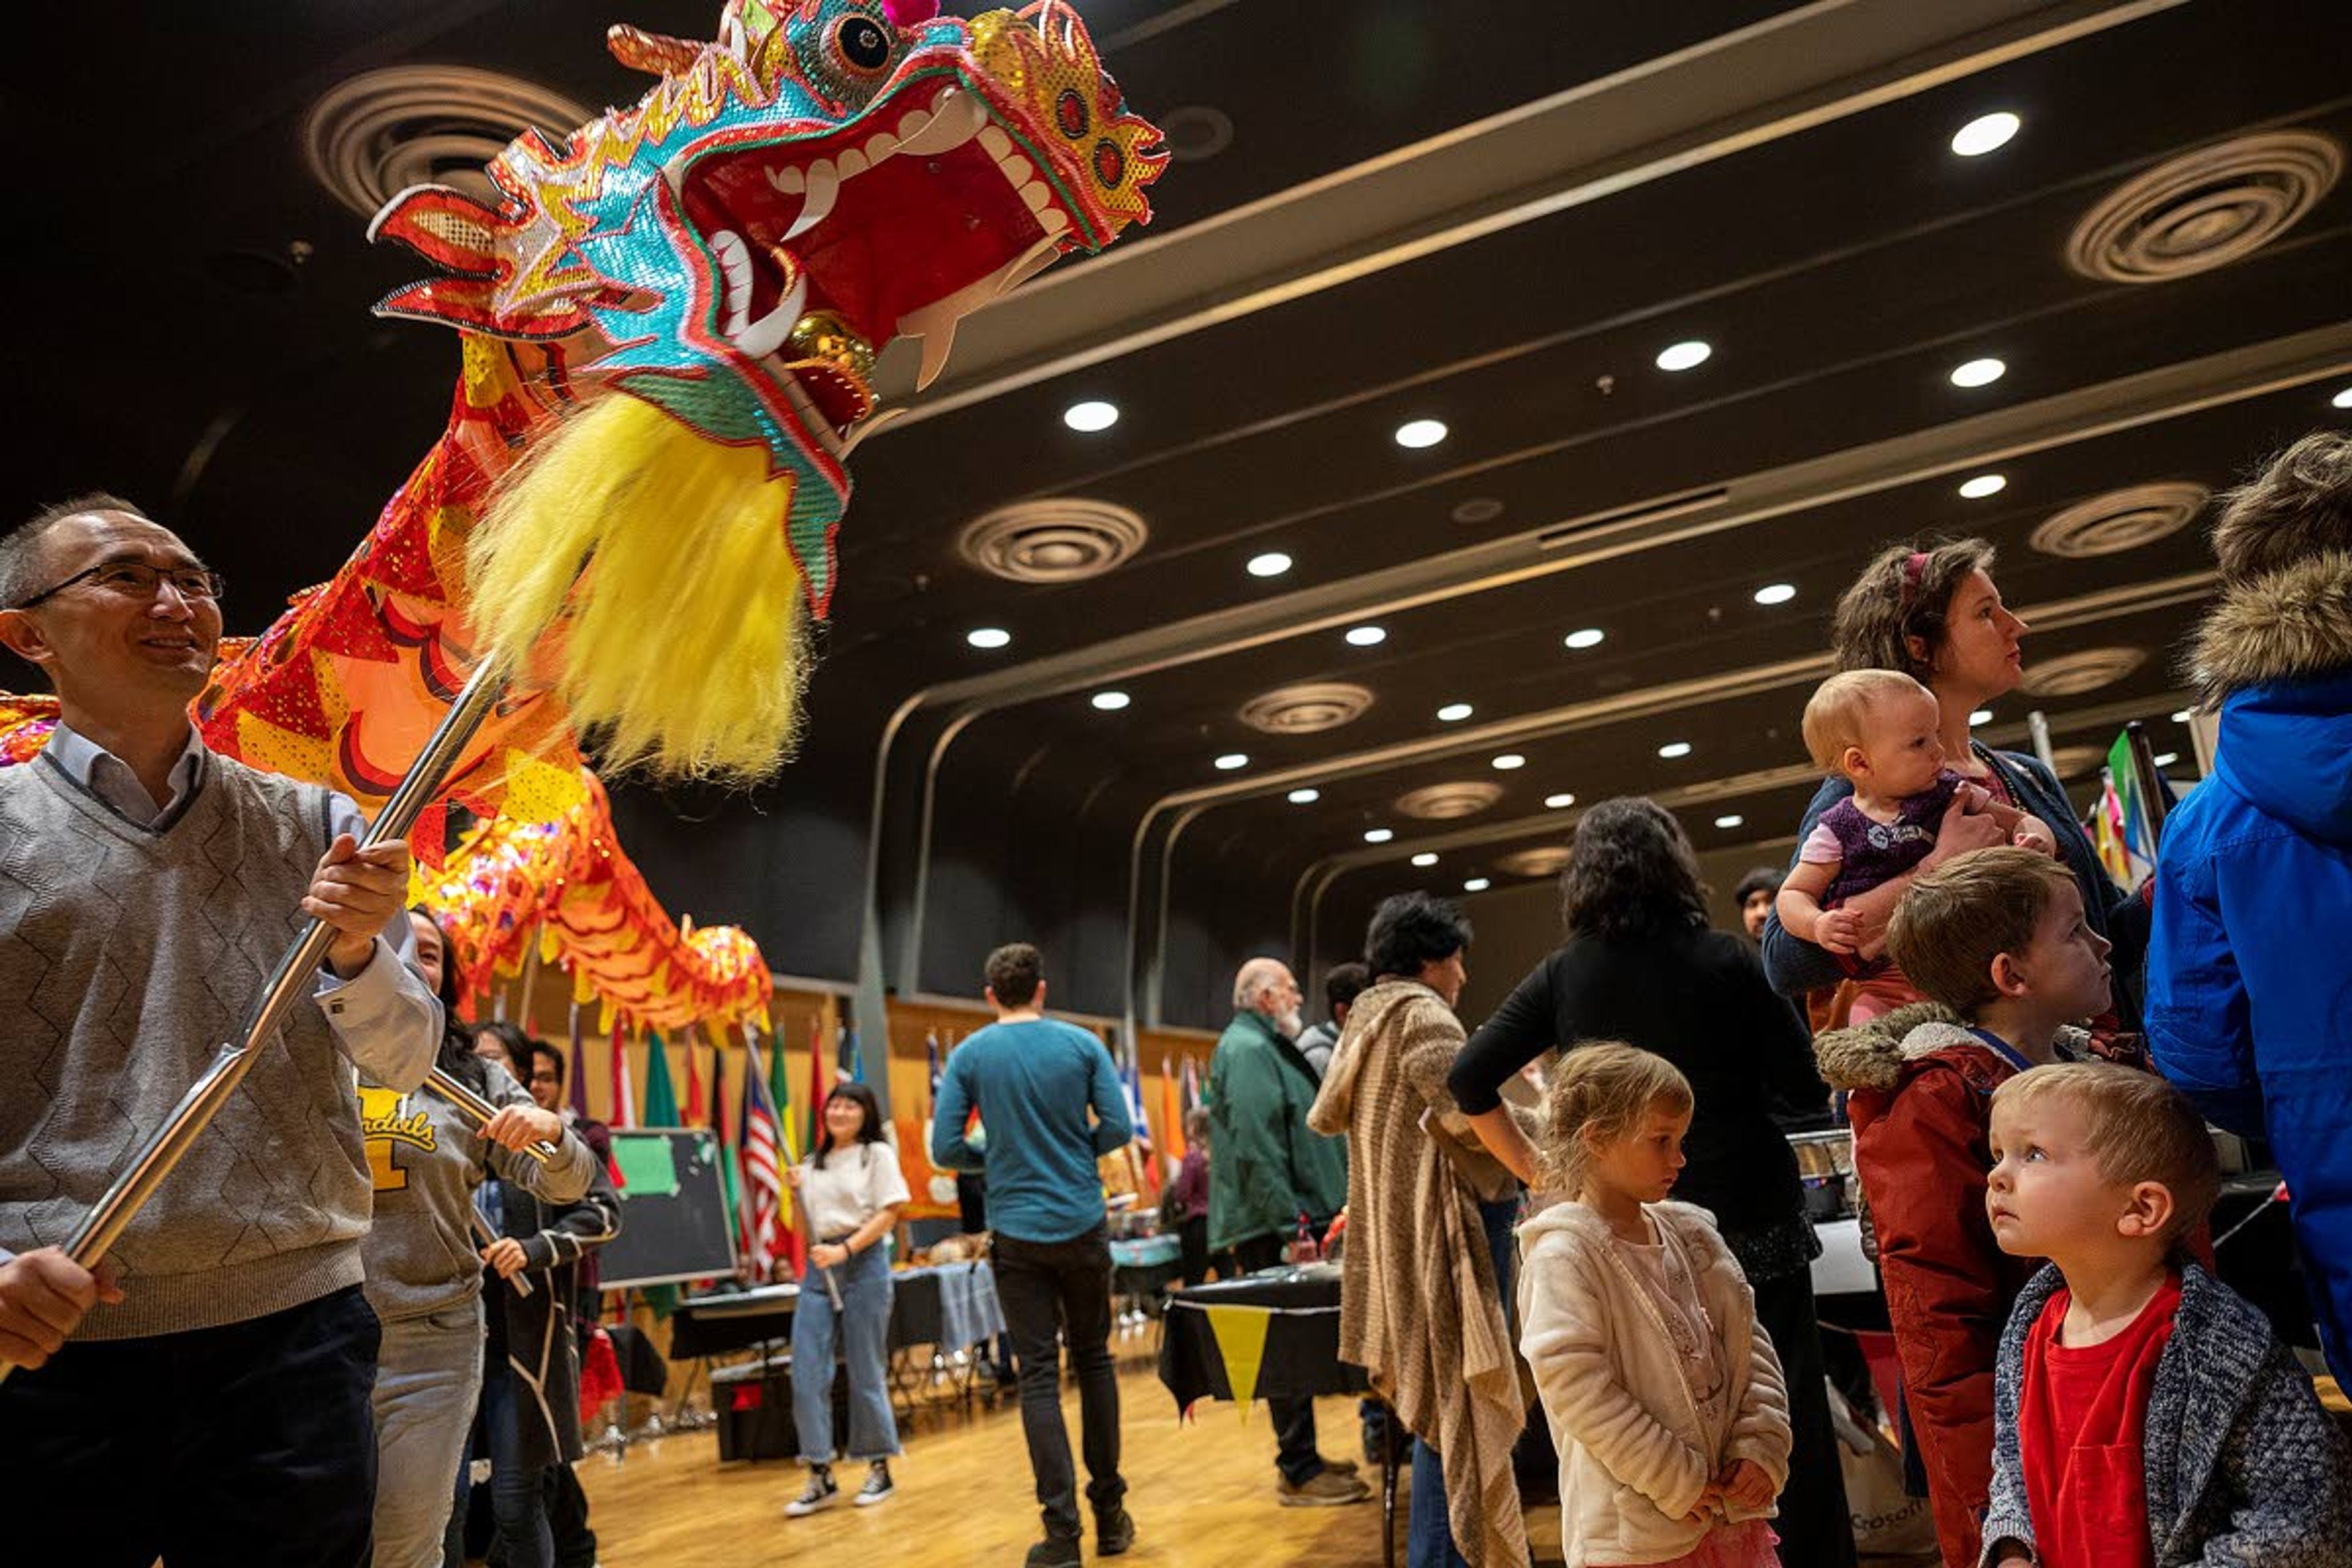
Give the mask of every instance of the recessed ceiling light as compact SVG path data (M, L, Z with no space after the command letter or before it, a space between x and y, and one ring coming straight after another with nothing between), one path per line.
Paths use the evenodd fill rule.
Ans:
M2154 764L2160 767L2173 765L2179 761L2178 752L2157 753L2152 759Z
M1440 858L1434 852L1422 852L1411 857L1411 864L1415 867L1424 868L1435 865Z
M1375 646L1384 641L1387 635L1384 628L1370 624L1349 628L1345 634L1345 640L1351 646L1364 647Z
M2193 716L2193 710L2184 709L2172 713L2171 717L2174 721L2186 724L2191 722Z
M1465 702L1455 702L1444 706L1436 710L1436 717L1440 721L1452 722L1464 721L1472 716L1475 710L1473 705Z
M1994 716L1990 709L1978 709L1969 713L1969 721L1971 727L1982 726L1991 722Z
M2330 401L2332 406L2337 409L2352 409L2352 385L2348 385L2336 392Z
M1288 572L1294 564L1292 557L1280 552L1269 552L1251 558L1246 563L1245 569L1251 575L1261 578L1276 577Z
M1448 428L1443 422L1433 419L1423 418L1408 421L1394 431L1394 439L1398 445L1413 449L1426 448L1441 443L1448 436Z
M1526 761L1525 756L1516 753L1506 753L1493 757L1491 764L1496 771L1512 771L1524 767Z
M2006 477L1998 473L1987 473L1975 476L1963 482L1958 488L1958 494L1967 500L1983 499L1998 493L2006 487Z
M1774 584L1763 586L1754 592L1753 598L1758 605L1769 606L1780 605L1792 600L1798 590L1790 584Z
M1129 705L1131 699L1127 692L1116 690L1105 690L1094 694L1090 700L1093 707L1098 710L1114 711L1125 709Z
M1384 827L1376 827L1363 831L1362 837L1366 843L1378 845L1389 842L1393 837L1393 830Z
M1234 771L1245 767L1250 760L1245 753L1233 752L1220 755L1214 760L1214 766L1221 771Z
M1745 821L1744 816L1738 814L1730 814L1716 817L1714 824L1718 829L1733 829L1743 826Z
M1658 756L1664 759L1677 759L1690 754L1693 749L1692 744L1686 742L1674 742L1660 746L1657 752Z
M1696 367L1708 359L1712 353L1711 345L1702 341L1691 340L1674 343L1659 353L1654 362L1659 369L1669 372L1677 372Z
M1999 359L1988 357L1967 362L1954 368L1949 374L1949 379L1953 385L1964 388L1974 388L1988 384L2000 378L2005 374L2006 364Z
M1116 405L1101 400L1089 400L1075 404L1066 409L1063 416L1066 426L1075 431L1085 433L1096 433L1108 428L1118 421L1119 412Z
M1286 798L1289 803L1296 805L1312 804L1319 799L1319 790L1310 787L1303 787L1291 790L1287 795Z
M1989 113L1967 122L1952 138L1950 146L1953 153L1963 157L1977 157L1998 149L2012 139L2021 125L2021 118L2013 112L2004 110Z
M1558 793L1547 796L1544 801L1545 806L1549 809L1563 809L1574 805L1576 797L1572 793Z
M1584 628L1568 634L1563 640L1568 648L1580 650L1596 646L1604 640L1605 634L1599 628Z
M968 631L966 639L969 645L975 648L988 650L999 649L1008 646L1012 639L1009 631L994 627L979 627Z
M1491 885L1488 879L1482 877L1466 879L1462 885L1464 892L1475 892L1486 890Z

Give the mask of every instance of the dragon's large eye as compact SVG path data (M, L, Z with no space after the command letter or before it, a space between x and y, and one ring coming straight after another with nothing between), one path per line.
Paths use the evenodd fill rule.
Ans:
M857 15L845 19L835 28L834 38L835 47L843 63L855 71L867 73L879 71L888 65L892 51L892 39L888 32L872 18Z

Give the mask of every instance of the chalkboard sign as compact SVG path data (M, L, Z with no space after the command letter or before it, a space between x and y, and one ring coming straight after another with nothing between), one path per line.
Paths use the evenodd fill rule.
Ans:
M609 1290L731 1276L734 1268L735 1219L728 1208L720 1164L722 1155L716 1133L707 1129L614 1129L611 1135L613 1160L620 1173L621 1226L618 1236L599 1253L602 1289Z

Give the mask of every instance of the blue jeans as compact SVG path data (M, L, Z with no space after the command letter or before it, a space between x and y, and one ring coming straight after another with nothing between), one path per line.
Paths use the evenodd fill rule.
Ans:
M1418 1436L1412 1442L1406 1568L1466 1568L1466 1562L1457 1549L1450 1528L1441 1457ZM1480 1215L1507 1322L1514 1314L1516 1249L1512 1231L1521 1203L1515 1197L1479 1204Z
M374 1568L440 1568L451 1508L451 1488L464 1458L481 1381L484 1333L481 1301L473 1298L437 1312L384 1322L372 1405L378 1447L378 1479L373 1510Z
M804 1273L792 1329L792 1379L794 1423L800 1458L806 1464L830 1464L836 1454L831 1400L836 1338L840 1343L849 1385L849 1457L867 1460L890 1457L900 1452L887 1383L887 1340L894 1289L884 1249L877 1246L856 1254L830 1271L843 1300L837 1315L826 1290L823 1272L811 1264Z

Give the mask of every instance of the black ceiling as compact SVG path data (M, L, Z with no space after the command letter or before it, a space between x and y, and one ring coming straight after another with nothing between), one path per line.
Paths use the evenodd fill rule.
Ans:
M961 990L972 951L1017 928L1047 934L1082 967L1066 999L1118 1012L1131 963L1178 1022L1213 1013L1215 973L1243 946L1316 940L1328 954L1366 898L1404 881L1508 880L1500 858L1559 837L1547 795L1663 792L1706 847L1785 839L1809 789L1793 729L1834 595L1879 542L1932 527L1993 538L2009 601L2060 613L2028 642L2028 666L2093 647L2137 649L2137 668L2088 691L1996 703L1993 734L2021 745L2027 710L2047 712L2059 748L2104 743L2133 714L2169 723L2176 650L2209 563L2194 526L2115 554L2062 559L2027 542L2043 521L2090 496L2163 480L2218 488L2282 439L2345 416L2329 399L2352 378L2352 184L2339 183L2277 238L2226 266L2145 286L2093 279L2066 266L2068 235L2106 193L2165 161L2231 138L2291 130L2352 143L2352 22L2336 0L2212 0L2173 5L1956 2L1950 38L1834 68L1769 110L1709 120L1707 58L1775 33L1868 54L1893 13L1873 7L1381 0L1351 6L1080 0L1133 106L1194 136L1223 116L1231 144L1166 172L1148 243L1070 267L1118 289L1192 263L1165 236L1282 237L1334 182L1413 165L1448 140L1496 148L1612 95L1686 121L1648 163L1550 146L1553 195L1423 254L1340 267L1262 297L1262 277L1204 278L1184 328L1066 356L1068 367L968 392L862 447L807 751L753 799L625 789L618 808L658 893L700 918L745 920L783 971ZM481 0L381 10L278 2L228 8L137 7L106 36L55 15L19 49L10 121L51 128L20 173L11 273L21 347L9 507L102 485L146 500L229 572L231 627L257 631L284 595L330 574L439 428L457 354L445 331L372 320L369 304L411 275L305 168L302 121L320 95L362 70L418 63L496 69L596 108L642 90L601 48L607 20L701 37L713 6ZM1001 505L1070 496L1131 509L1150 538L1114 572L1061 584L1002 582L958 552L963 525ZM1370 689L1362 717L1312 734L1261 734L1238 710L1275 688L1338 680ZM1502 786L1493 805L1449 822L1402 816L1408 790L1466 779ZM2016 140L1978 159L1948 148L1960 124L1999 108L2024 117ZM1117 425L1080 436L1059 416L1082 397L1116 403ZM1408 451L1391 434L1410 418L1444 420L1448 439ZM1695 370L1656 369L1658 350L1694 338L1714 348ZM2009 367L1991 385L1955 388L1951 367L1987 355ZM2008 482L1981 500L1956 493L1978 471ZM1295 564L1261 580L1244 563L1277 550ZM997 652L966 645L980 625L1012 634Z

